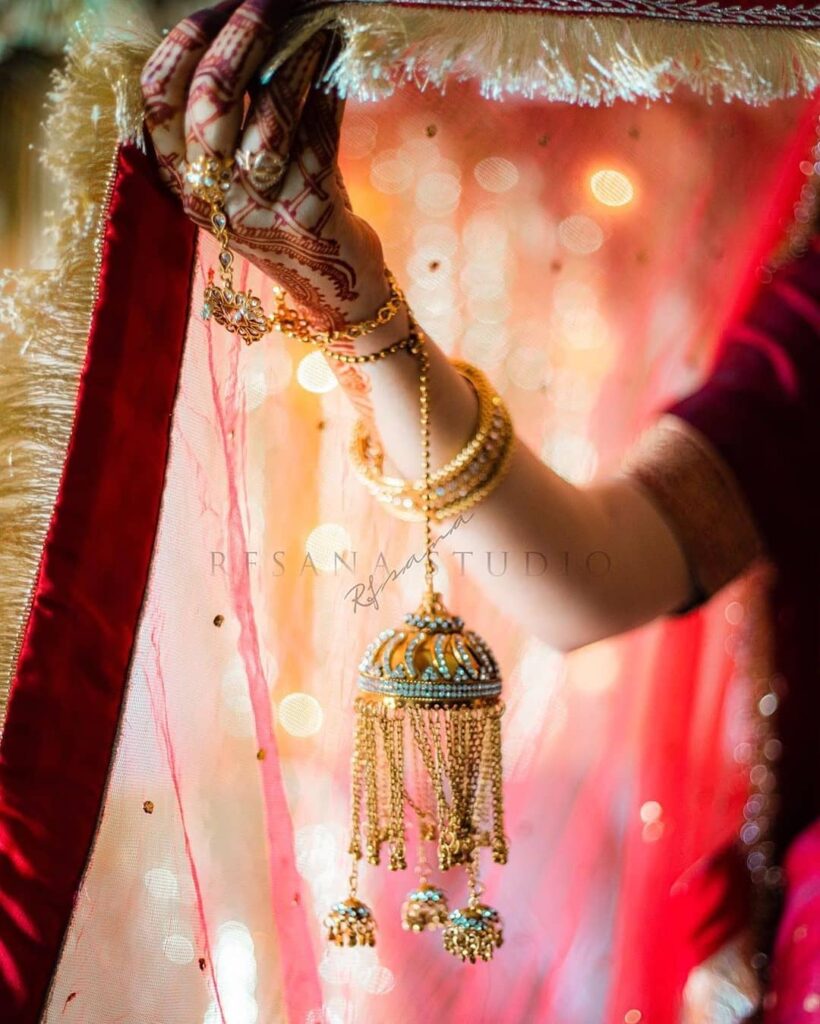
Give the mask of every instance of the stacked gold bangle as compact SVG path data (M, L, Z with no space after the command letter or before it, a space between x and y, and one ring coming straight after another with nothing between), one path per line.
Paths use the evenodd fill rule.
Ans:
M471 439L451 461L430 475L430 511L435 520L442 521L467 511L489 495L502 479L509 465L514 439L513 427L508 410L481 370L465 362L454 360L453 365L468 382L477 395L479 409L476 429ZM406 521L422 521L424 517L425 480L411 481L383 475L384 454L378 442L371 436L365 423L360 420L355 424L349 450L352 464L357 475L373 496L395 516Z

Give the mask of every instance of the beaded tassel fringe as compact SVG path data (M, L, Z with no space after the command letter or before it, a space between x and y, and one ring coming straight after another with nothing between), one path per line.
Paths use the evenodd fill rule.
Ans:
M405 816L416 801L409 793L410 783L406 769L408 746L421 758L432 793L438 867L445 871L454 866L470 864L478 847L490 846L495 862L506 863L507 855L500 784L500 718L503 706L498 701L482 706L444 706L420 707L411 703L397 706L364 696L357 699L353 798L361 803L353 809L354 829L350 852L355 856L363 855L370 864L379 864L386 846L389 870L406 868Z

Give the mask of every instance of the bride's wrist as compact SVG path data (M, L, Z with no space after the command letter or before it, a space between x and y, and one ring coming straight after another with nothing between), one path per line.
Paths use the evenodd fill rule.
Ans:
M391 287L384 266L376 268L358 276L356 287L357 298L344 310L345 321L350 324L372 319L380 308L387 302L391 294Z

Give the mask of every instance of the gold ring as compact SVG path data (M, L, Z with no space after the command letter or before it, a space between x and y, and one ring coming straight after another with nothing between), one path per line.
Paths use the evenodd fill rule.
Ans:
M281 181L287 166L286 160L278 154L269 150L263 150L253 153L246 150L238 150L236 154L236 163L244 173L252 187L257 191L264 194L270 191Z

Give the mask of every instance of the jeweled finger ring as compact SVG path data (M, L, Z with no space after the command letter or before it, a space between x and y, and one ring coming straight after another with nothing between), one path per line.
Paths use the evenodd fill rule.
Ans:
M195 196L204 200L214 206L222 205L225 193L230 189L232 180L233 158L222 158L211 156L203 155L192 161L186 163L184 179L191 188Z
M270 150L263 150L253 153L246 150L238 150L236 154L236 162L245 174L251 186L260 193L266 193L279 183L285 171L287 165L285 159Z

